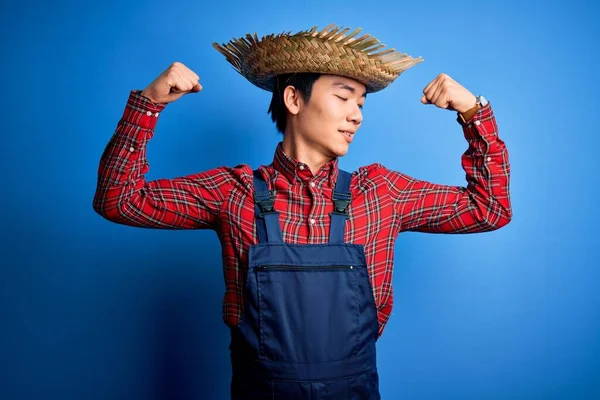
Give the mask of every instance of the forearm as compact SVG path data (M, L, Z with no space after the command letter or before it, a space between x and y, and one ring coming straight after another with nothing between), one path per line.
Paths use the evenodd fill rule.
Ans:
M490 104L488 104L463 125L463 133L469 145L467 150L462 157L462 166L466 174L467 185L466 189L467 195L461 200L466 204L457 206L464 228L458 231L473 232L497 229L507 224L512 219L512 211L509 192L510 180L510 165L507 147L504 142L499 136L498 126ZM467 213L461 213L463 207ZM473 218L473 224L467 223Z
M134 215L139 214L135 212L135 208L139 208L141 190L146 184L144 175L147 171L146 147L153 135L156 122L164 106L153 104L139 94L139 91L131 91L122 117L118 122L116 130L106 146L99 162L97 186L93 202L94 210L103 217L111 221L124 224L145 225L144 221L136 221Z

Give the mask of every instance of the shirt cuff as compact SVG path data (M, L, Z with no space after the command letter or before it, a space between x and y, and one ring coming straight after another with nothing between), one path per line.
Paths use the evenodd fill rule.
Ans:
M153 130L155 127L160 114L165 108L167 104L159 103L154 103L141 94L141 90L132 90L127 101L126 107L123 114L122 120L130 124L149 130Z
M472 140L484 137L497 135L497 130L492 108L489 102L487 105L481 108L474 114L472 118L465 123L462 123L459 118L459 123L462 125L466 140Z

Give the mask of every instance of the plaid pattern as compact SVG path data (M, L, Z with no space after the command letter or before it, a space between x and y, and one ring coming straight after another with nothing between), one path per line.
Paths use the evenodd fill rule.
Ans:
M229 327L237 324L243 312L243 293L249 246L258 242L254 219L252 166L219 167L196 174L169 179L146 181L144 175L149 169L146 157L146 145L153 135L156 122L165 105L150 103L136 91L132 91L121 119L100 160L98 182L93 204L95 211L110 221L133 226L169 229L214 229L221 240L226 291L223 303L223 319ZM414 231L440 233L467 233L489 231L500 228L509 222L512 214L509 196L509 161L505 144L498 136L497 125L489 103L461 128L469 145L462 157L462 165L466 173L467 187L441 185L415 179L377 163L362 167L353 173L351 183L352 202L348 209L350 216L345 233L345 242L364 245L377 307L381 335L392 310L393 301L392 278L395 239L402 231ZM308 167L284 154L281 143L277 147L271 164L258 167L271 188L276 190L275 208L280 212L283 238L287 243L320 244L328 241L330 219L329 212L333 211L332 192L338 173L338 159L331 160L314 177Z

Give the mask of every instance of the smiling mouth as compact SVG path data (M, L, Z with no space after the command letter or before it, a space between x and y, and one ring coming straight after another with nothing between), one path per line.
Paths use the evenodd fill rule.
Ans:
M349 132L345 131L338 131L345 137L348 142L348 143L352 142L353 138L353 134Z

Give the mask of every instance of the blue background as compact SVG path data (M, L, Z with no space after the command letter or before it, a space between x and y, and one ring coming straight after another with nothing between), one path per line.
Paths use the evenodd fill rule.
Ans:
M91 210L99 158L123 112L130 89L142 89L175 60L183 62L201 76L204 92L184 97L163 111L148 150L151 179L189 174L222 165L268 164L280 139L266 113L270 95L244 81L210 45L252 32L260 34L299 30L331 23L364 29L390 46L426 60L401 76L391 87L366 99L363 125L340 167L350 170L374 162L435 183L465 184L459 158L467 146L453 113L420 104L422 89L442 71L491 101L511 158L513 221L500 231L474 235L402 234L397 241L394 282L396 307L378 347L383 399L591 399L600 397L600 294L598 290L598 155L598 9L591 1L547 2L364 2L277 2L126 1L115 2L5 2L0 13L2 98L2 192L0 210L3 230L0 287L0 399L226 399L229 385L228 333L220 314L224 288L218 239L212 231L160 231L119 226L102 219Z

